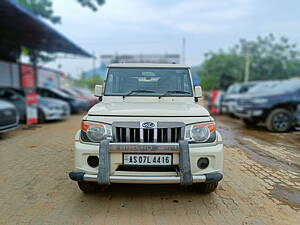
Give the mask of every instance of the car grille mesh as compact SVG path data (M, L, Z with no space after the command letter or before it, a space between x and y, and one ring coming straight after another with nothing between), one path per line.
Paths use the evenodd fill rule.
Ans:
M147 143L156 143L154 142L163 143L168 143L177 142L183 138L182 135L183 128L181 127L162 128L150 129L138 128L118 127L114 127L115 130L113 140L114 138L114 142L125 142L138 143L142 142Z
M17 122L17 118L16 111L11 109L6 109L8 110L4 110L0 111L0 118L3 118L0 121L0 126L4 126L12 124Z

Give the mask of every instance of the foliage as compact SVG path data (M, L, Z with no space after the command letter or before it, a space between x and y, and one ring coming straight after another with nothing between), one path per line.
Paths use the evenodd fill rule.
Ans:
M198 74L201 78L202 84L204 88L209 90L214 89L226 89L232 82L242 82L244 78L244 74L246 61L246 58L249 57L250 63L250 80L263 80L282 79L300 75L300 53L295 44L291 44L287 37L283 37L276 39L272 33L267 36L263 37L258 36L255 41L248 41L244 39L241 39L238 44L231 48L226 52L222 50L216 53L212 52L207 53L205 56L206 57Z
M17 2L18 2L26 8L38 16L39 16L50 21L55 24L61 22L61 18L59 16L55 16L52 7L52 1L50 0L17 0Z
M103 80L99 75L95 75L91 77L87 78L83 78L79 79L74 78L70 75L66 75L64 79L64 82L68 84L68 85L75 86L77 87L91 89L89 90L94 91L95 85L103 84Z
M96 85L103 84L103 79L98 75L94 75L88 78L82 78L78 81L79 85L84 85L88 87L89 89L94 90L95 86Z
M18 4L19 3L32 12L38 16L50 21L55 24L60 23L61 23L61 17L59 16L54 15L53 6L52 0L17 0ZM97 11L98 7L99 6L105 3L105 0L76 0L81 6L90 8L91 10L96 11Z

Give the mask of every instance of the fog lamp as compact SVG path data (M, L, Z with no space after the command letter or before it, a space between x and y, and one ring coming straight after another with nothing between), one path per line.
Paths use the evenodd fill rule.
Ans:
M87 158L87 162L90 167L94 168L99 166L99 158L96 156L90 156Z
M208 167L209 163L209 159L207 158L199 158L198 162L197 160L197 165L200 169L204 169Z

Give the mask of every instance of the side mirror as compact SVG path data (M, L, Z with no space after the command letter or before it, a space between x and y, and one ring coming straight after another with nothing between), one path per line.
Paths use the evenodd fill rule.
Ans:
M195 96L193 97L197 98L202 97L202 90L201 86L195 86L194 92Z
M95 88L95 96L97 97L101 97L103 93L103 86L101 85L96 85Z

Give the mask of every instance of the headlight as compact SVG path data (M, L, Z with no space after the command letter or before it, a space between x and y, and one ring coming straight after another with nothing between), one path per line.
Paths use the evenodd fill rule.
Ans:
M268 99L262 98L255 98L251 100L252 103L257 104L262 104L267 103Z
M111 125L100 123L87 121L83 121L82 123L81 130L81 139L86 142L95 142L99 143L101 141L105 139L111 139L112 137L112 129Z
M210 142L214 142L216 138L215 122L207 122L205 123L200 123L186 126L185 133L185 139L189 141L190 142L199 142L203 143L206 142L206 143Z
M46 108L50 110L54 110L56 107L56 105L54 104L49 103L51 104L41 104L42 108L44 106Z

